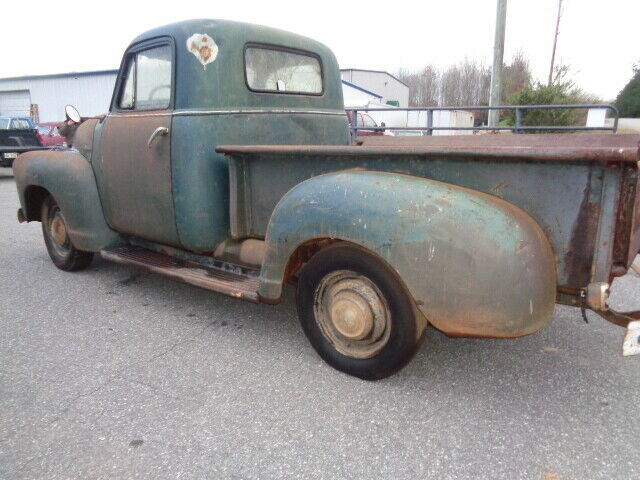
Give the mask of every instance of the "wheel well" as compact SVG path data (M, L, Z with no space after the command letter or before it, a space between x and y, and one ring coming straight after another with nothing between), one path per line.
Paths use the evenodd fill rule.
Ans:
M337 238L314 238L299 245L289 257L284 273L284 283L297 284L297 272L315 255L331 245L338 243L361 250L374 255L388 267L392 272L396 271L383 259L370 250L357 243Z
M296 274L302 267L306 263L317 253L321 250L334 243L342 241L337 239L325 238L315 238L299 245L289 257L284 274L284 283L297 284L297 279Z
M40 221L41 210L43 202L50 194L45 188L38 186L32 185L27 187L24 194L26 211L25 214L27 221Z

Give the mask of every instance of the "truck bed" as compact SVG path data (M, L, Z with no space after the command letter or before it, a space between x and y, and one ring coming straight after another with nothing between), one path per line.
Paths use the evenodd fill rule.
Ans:
M612 276L625 273L640 248L640 233L637 196L640 135L583 134L499 135L420 137L368 137L351 146L293 146L287 145L221 146L216 150L226 154L229 160L231 199L231 234L237 238L265 236L269 218L278 201L289 189L308 178L325 173L356 168L414 175L462 186L500 197L520 207L535 219L547 233L556 257L559 291L575 297L581 288L594 281L610 281Z

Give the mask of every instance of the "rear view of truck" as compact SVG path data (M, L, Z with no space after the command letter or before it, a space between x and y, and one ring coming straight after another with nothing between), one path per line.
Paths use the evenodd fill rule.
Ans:
M28 151L42 149L43 147L39 137L38 132L32 120L27 117L18 117L0 116L0 167L11 167L18 154Z

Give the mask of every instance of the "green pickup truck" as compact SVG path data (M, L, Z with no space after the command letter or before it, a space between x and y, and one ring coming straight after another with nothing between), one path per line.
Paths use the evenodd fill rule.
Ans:
M368 137L352 142L343 103L340 74L335 57L327 47L307 38L266 27L218 20L184 21L152 30L135 39L124 54L109 112L103 117L82 119L70 109L68 124L75 123L72 149L23 153L13 165L20 200L19 221L41 221L46 247L55 266L70 271L88 267L94 254L241 299L272 304L280 301L284 284L296 286L298 312L304 332L321 357L337 369L365 379L386 378L407 364L419 347L428 324L451 336L512 338L534 333L550 321L556 302L589 309L627 329L624 354L639 352L639 312L616 313L606 305L612 279L627 272L640 248L638 169L640 136L604 134L497 135L434 137Z

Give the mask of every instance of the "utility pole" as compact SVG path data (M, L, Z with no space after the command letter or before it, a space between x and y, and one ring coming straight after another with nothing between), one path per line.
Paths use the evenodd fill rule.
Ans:
M504 49L504 45L506 21L506 16L507 0L497 0L496 22L495 29L494 52L490 91L490 106L497 106L501 103L502 83L502 73ZM494 127L498 125L499 121L499 110L489 110L488 123L490 127Z
M561 16L562 0L558 0L558 6L557 19L554 39L553 46L550 69L548 79L548 83L549 87L552 84L556 50L557 41L559 33L559 27Z

